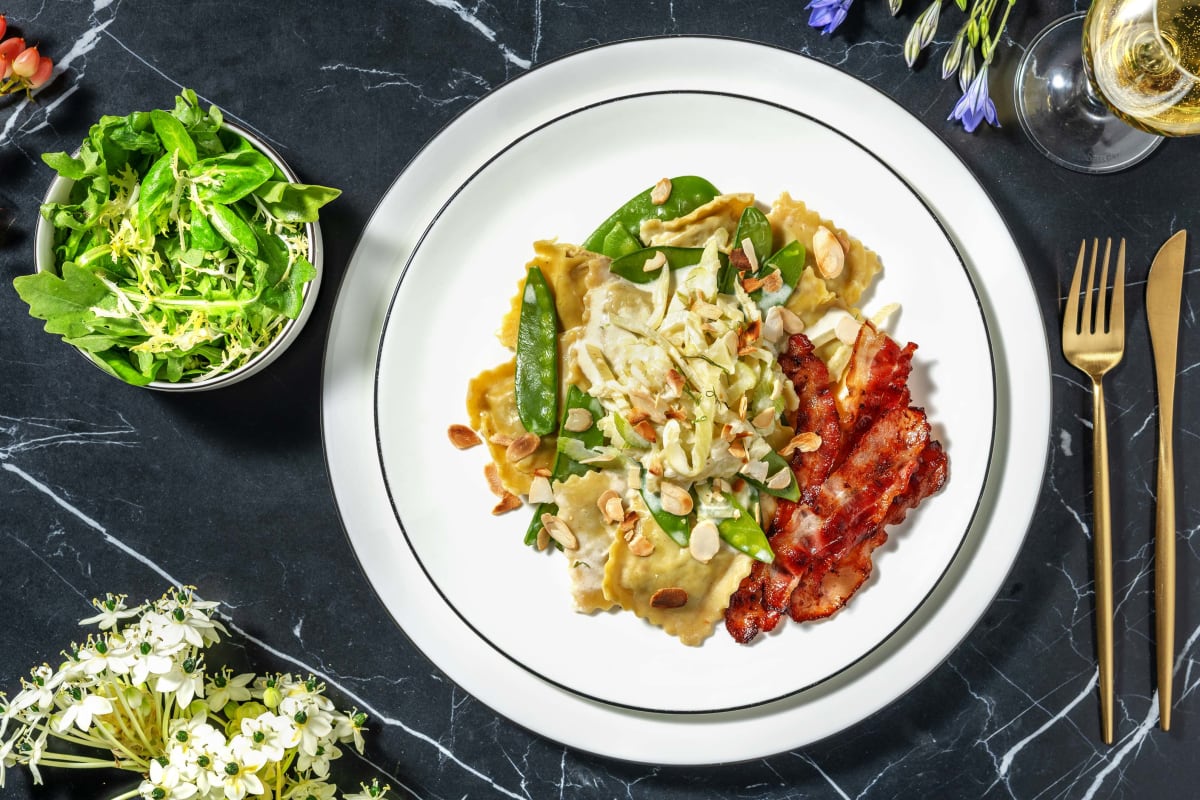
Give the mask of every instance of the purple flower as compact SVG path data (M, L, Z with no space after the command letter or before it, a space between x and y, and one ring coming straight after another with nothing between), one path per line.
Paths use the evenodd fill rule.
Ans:
M947 119L961 121L964 128L968 133L973 133L980 123L985 120L991 125L999 127L996 106L989 96L987 79L988 65L986 62L979 71L955 106L951 114Z
M805 8L812 11L808 22L809 26L820 29L823 35L832 33L844 20L853 0L811 0Z

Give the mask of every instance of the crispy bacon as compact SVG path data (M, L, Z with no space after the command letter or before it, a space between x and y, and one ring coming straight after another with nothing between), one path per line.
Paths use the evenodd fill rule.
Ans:
M793 336L780 362L801 400L795 419L796 431L813 430L822 435L822 447L812 453L796 454L791 461L801 487L801 502L778 501L769 534L776 557L772 565L757 563L730 600L725 625L735 640L745 643L776 626L785 613L798 622L825 617L839 610L871 574L873 551L887 540L886 525L896 524L925 497L940 489L947 476L947 460L941 445L933 439L923 410L911 407L907 382L915 345L900 346L868 323L862 327L839 392L834 391L823 363L813 353L811 342L802 335Z

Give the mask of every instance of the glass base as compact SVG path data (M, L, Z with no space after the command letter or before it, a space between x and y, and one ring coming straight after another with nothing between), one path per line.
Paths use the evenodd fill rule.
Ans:
M1131 127L1115 116L1093 92L1086 71L1082 49L1084 12L1077 12L1054 21L1031 42L1016 70L1015 105L1019 122L1025 133L1042 154L1059 165L1081 172L1096 174L1119 171L1140 162L1162 142L1162 138Z

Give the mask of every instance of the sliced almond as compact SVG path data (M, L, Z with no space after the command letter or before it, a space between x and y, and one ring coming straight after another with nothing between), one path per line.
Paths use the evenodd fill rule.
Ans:
M545 512L540 518L543 526L550 537L567 549L578 549L578 539L563 519Z
M672 191L672 181L668 178L664 177L658 181L651 191L650 198L652 203L656 205L663 205L669 198Z
M720 435L721 439L727 442L733 442L736 438L733 426L727 423L722 428Z
M515 439L515 437L503 433L497 432L488 437L489 442L498 446L507 448Z
M523 504L520 498L514 494L507 491L502 495L500 500L492 510L492 515L501 515L509 512L521 507Z
M663 267L667 262L667 258L665 252L659 250L651 257L646 260L643 265L643 272L653 272Z
M689 552L694 559L703 563L707 563L718 553L720 546L720 541L718 527L712 520L705 519L700 521L692 529L689 541Z
M630 552L639 557L646 557L652 554L655 549L653 542L637 531L628 542Z
M501 481L497 465L492 462L488 462L484 468L484 474L490 491L498 497L503 497L506 492Z
M751 293L763 287L764 285L764 280L751 276L747 276L742 279L741 284L743 288L747 293Z
M634 530L639 522L640 518L636 511L630 510L625 515L618 527L618 533L625 534Z
M796 435L779 451L782 456L787 457L791 456L793 452L797 451L802 453L815 452L822 446L822 439L820 435L814 432L803 432Z
M803 320L794 312L785 306L777 306L783 325L784 331L790 335L792 335L803 332L805 328Z
M687 414L680 408L673 407L666 410L665 414L668 419L676 420L681 423L687 423L688 421Z
M779 291L783 288L783 279L780 270L776 269L771 271L762 281L762 287L765 293L773 293Z
M691 305L689 310L704 319L711 320L717 320L723 317L723 313L720 307L716 305L700 299L696 299Z
M660 497L663 511L678 516L686 516L692 511L693 501L689 492L681 487L669 481L663 481L660 485Z
M602 493L597 499L597 506L608 523L613 524L619 524L625 519L625 512L620 495L614 490L609 489Z
M544 551L549 546L550 538L548 533L544 527L542 527L538 530L536 542L537 550Z
M823 277L827 279L834 279L840 275L844 267L845 252L840 241L834 233L824 226L819 226L813 236L813 250L816 264Z
M745 420L748 409L749 400L747 395L743 395L739 400L738 407L738 415L741 420Z
M674 389L677 394L682 391L686 383L685 379L676 369L672 368L668 370L666 378L669 385ZM668 415L672 409L668 409Z
M733 441L728 448L730 454L739 459L745 461L748 457L747 451L741 441Z
M465 425L459 424L451 424L448 429L448 436L452 444L459 449L466 449L477 446L481 444L481 440L474 430Z
M777 490L781 490L785 489L791 484L792 476L790 469L782 469L769 479L765 484L768 489Z
M749 263L749 270L753 272L757 272L759 268L758 255L755 250L753 243L749 237L744 237L740 243L741 248Z
M533 475L547 478L551 478L553 473L551 469L546 467L539 467L534 469Z
M633 426L634 430L647 441L652 443L657 441L657 435L653 426L648 420L644 419Z
M582 432L591 428L594 423L594 419L591 411L585 408L575 407L569 410L563 425L564 429L570 432Z
M857 320L850 316L845 316L840 319L835 327L835 334L842 343L849 345L854 345L861 329L861 323Z
M679 587L668 587L657 590L652 596L650 602L652 607L659 608L678 608L687 604L688 600L687 591Z
M769 407L758 413L751 421L754 426L759 429L764 429L769 427L775 420L775 409Z
M536 476L532 478L528 495L528 502L532 505L554 502L554 494L549 479L542 476Z
M538 448L540 444L540 437L536 434L527 432L518 437L509 444L506 449L506 457L509 462L517 462L527 457L535 452Z

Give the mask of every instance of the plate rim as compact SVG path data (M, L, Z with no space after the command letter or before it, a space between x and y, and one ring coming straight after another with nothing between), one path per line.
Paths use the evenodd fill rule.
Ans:
M984 311L981 295L961 250L944 223L920 192L887 161L853 136L804 111L769 100L726 91L687 89L667 89L616 95L573 108L529 128L499 148L460 182L439 206L412 246L394 282L375 353L372 404L376 465L382 477L392 514L419 569L442 601L475 636L519 668L564 691L590 701L637 712L682 715L712 714L750 709L786 699L820 685L858 664L899 632L933 594L951 570L975 524L993 468L998 424L998 387L993 327ZM450 206L489 167L527 139L571 117L625 101L666 96L714 97L758 104L801 118L843 139L894 177L938 228L957 260L957 270L966 279L986 341L991 387L990 425L986 461L971 508L949 557L918 601L879 639L845 663L823 676L777 695L750 702L706 708L684 709L648 706L624 702L584 691L554 678L525 663L478 628L452 600L427 567L406 527L393 488L396 475L389 479L380 427L380 375L389 326L406 277L426 240Z
M819 718L813 729L798 734L793 724L779 730L778 719L794 722L800 708L763 706L764 714L692 716L693 727L682 727L653 715L608 712L597 717L587 703L576 706L576 712L625 734L658 733L695 746L703 742L691 731L715 726L721 735L742 733L737 747L704 759L703 748L682 755L678 750L650 753L621 745L619 736L602 742L582 740L573 730L548 731L512 712L503 696L483 697L462 687L500 716L520 728L566 746L616 760L642 764L692 765L717 762L730 763L760 758L825 739L875 715L937 670L975 629L1012 572L1035 515L1051 456L1050 434L1053 367L1046 318L1038 300L1030 268L1016 242L1011 225L967 163L927 123L881 91L839 67L775 44L722 35L673 34L618 39L575 49L547 61L509 81L460 110L418 148L382 194L357 237L350 258L333 295L334 311L325 333L321 372L320 422L326 474L344 536L365 577L370 574L349 531L343 503L338 500L334 462L343 459L342 451L328 445L335 412L357 404L345 398L337 355L356 356L355 343L340 340L337 312L347 301L352 277L365 270L357 261L371 243L369 234L388 198L406 181L418 189L432 178L421 171L420 160L465 117L514 86L524 86L551 67L609 50L639 46L721 48L774 61L799 60L856 85L925 134L936 152L970 191L970 206L987 217L1005 247L1006 262L1020 267L998 293L1003 296L1016 295L1032 331L1018 336L1023 341L1032 337L1030 356L1042 362L1039 370L1021 369L1023 378L1036 380L1046 402L1031 409L1034 417L1023 419L1025 430L1040 433L1036 464L1024 464L1033 480L1014 490L1021 514L1020 529L1001 549L1008 560L1000 574L981 565L987 542L972 540L970 557L963 561L963 569L986 571L991 584L985 592L975 592L969 625L942 654L905 669L902 688L896 691L892 680L877 676L884 664L859 664L852 679L886 695L854 709L850 719ZM815 689L812 704L830 704L828 693L844 692L849 671L830 682L840 685ZM435 660L401 625L396 628L435 668L461 687L461 681ZM922 640L933 636L931 621L918 611L919 620L909 620L910 639ZM1005 343L1001 341L996 387L1011 383ZM1011 419L1020 398L1011 391L1003 392L1000 408ZM998 308L992 291L983 296L985 316L991 321ZM997 444L1007 452L1016 444L1011 423ZM379 588L368 579L367 587L391 617ZM1000 504L1002 491L989 491L985 502L993 509ZM776 735L765 743L760 727ZM756 727L747 731L747 720ZM675 79L687 83L689 76Z

